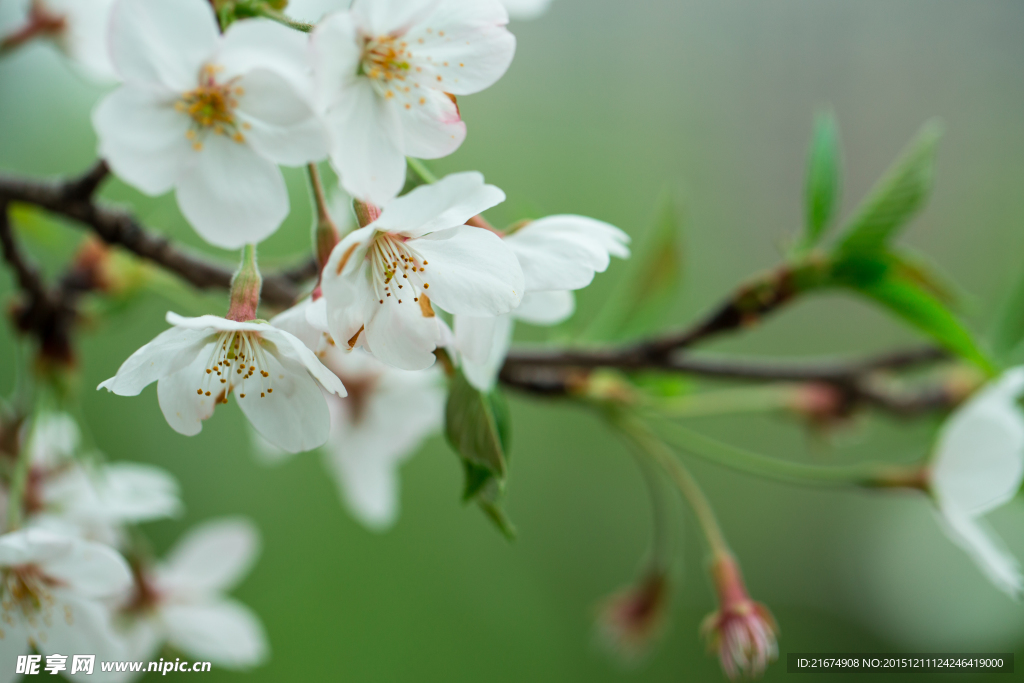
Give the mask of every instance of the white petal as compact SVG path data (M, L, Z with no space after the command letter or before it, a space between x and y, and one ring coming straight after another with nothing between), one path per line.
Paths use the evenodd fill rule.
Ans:
M455 316L455 334L458 346L462 354L462 369L471 385L486 393L493 389L511 343L514 327L513 318L510 314L496 317L486 318L463 316Z
M170 590L177 597L192 597L230 590L250 571L259 552L260 541L258 529L248 519L241 517L228 517L205 522L190 530L171 550L164 564L159 570L159 583L161 588Z
M269 466L277 466L290 459L293 454L287 452L272 444L263 437L253 428L248 430L250 441L251 449L257 459L261 464Z
M409 26L425 18L437 3L437 0L353 0L351 10L361 29L371 36L377 36L402 32Z
M115 596L130 588L132 580L130 568L122 556L108 546L90 541L75 539L66 553L41 563L41 569L48 576L60 582L63 588L82 598L106 598Z
M92 121L98 137L98 152L109 164L115 175L148 195L159 195L171 189L177 179L193 160L191 142L185 137L191 122L190 117L174 109L174 94L124 85L105 97L93 111Z
M370 276L365 259L370 240L376 231L368 226L351 232L336 246L323 270L321 285L325 302L327 323L331 335L338 344L345 345L365 326L366 301L375 296L369 280Z
M388 105L376 92L367 78L360 78L346 88L342 96L327 113L326 122L332 139L331 162L338 174L343 188L355 198L381 205L396 196L404 185L406 174L406 161L402 148L396 110Z
M947 535L959 546L968 553L987 577L995 586L1015 599L1019 599L1024 588L1024 578L1021 574L1019 563L1016 559L980 520L975 520L957 513L951 514L944 514L942 518Z
M535 325L555 325L571 317L575 310L575 297L571 291L547 290L549 291L527 291L518 307L512 312L512 316L517 320Z
M421 370L431 366L435 360L433 353L438 340L438 329L435 316L425 317L419 304L413 301L411 296L399 303L397 297L383 298L383 303L370 299L365 300L364 307L366 341L374 357L391 366L407 370Z
M282 77L293 90L292 96L298 95L307 100L312 96L313 78L309 39L305 34L268 19L256 18L232 23L225 35L216 57L217 64L223 69L218 75L224 82L257 70L269 70ZM244 97L238 101L244 104Z
M433 371L405 372L388 368L379 375L358 413L354 412L353 399L334 400L331 436L325 458L329 468L334 474L341 494L353 515L370 529L381 530L393 524L398 512L398 465L413 454L427 436L438 431L443 421L444 395L439 375ZM344 357L359 358L362 354L354 352Z
M104 388L116 394L124 396L136 396L152 382L176 372L196 361L212 332L209 328L185 329L176 326L163 332L130 356L121 366L114 377L104 381L97 388Z
M502 0L511 18L518 20L528 20L537 18L546 12L550 6L551 0Z
M263 339L276 345L275 353L301 366L329 392L343 397L348 394L341 381L337 376L323 365L317 357L301 340L285 331L268 326L266 330L260 333Z
M461 119L458 107L445 93L433 90L423 92L416 90L406 94L392 104L396 108L402 129L403 149L405 155L423 159L435 159L450 155L461 145L466 136L466 125Z
M249 385L236 385L234 390L239 406L254 428L271 443L291 453L307 451L325 444L329 434L330 418L325 399L318 386L303 364L268 349L265 368L269 375L268 379L252 378ZM262 388L265 384L272 388L273 392L264 392Z
M269 649L262 625L254 613L246 607L233 600L221 600L200 605L169 605L163 608L162 616L168 628L170 644L200 661L210 661L221 668L244 669L258 665L268 657Z
M18 656L31 653L32 649L29 643L29 635L19 620L14 626L5 622L2 628L4 635L0 640L0 662L5 663L0 669L0 683L11 683L17 679L23 680L21 675L15 673L16 669L13 663L17 661Z
M219 38L218 24L210 3L205 0L120 0L112 13L110 33L111 56L119 75L127 82L150 86L163 86L182 93L196 87L200 69L216 48Z
M500 238L487 230L466 226L436 232L412 241L411 245L419 252L427 263L425 271L417 274L417 279L431 286L426 290L431 299L448 312L461 315L488 316L505 314L520 304L524 288L522 271L516 258Z
M98 516L113 521L128 523L136 523L176 516L182 512L178 483L170 474L161 468L140 463L118 462L103 466L95 483L99 505Z
M165 317L166 321L173 326L185 329L208 329L211 334L229 331L261 332L267 328L267 323L246 321L242 322L230 320L221 316L207 315L196 317L184 317L172 312L168 312Z
M430 63L441 78L438 87L455 95L466 95L478 92L492 85L507 71L515 52L516 39L505 27L508 21L508 15L503 5L497 0L475 0L471 3L460 0L442 0L433 13L410 31L405 38L416 47L415 53L418 58L430 57Z
M45 628L46 639L37 638L37 647L42 655L59 654L68 656L66 673L70 672L73 654L95 654L97 662L94 666L94 674L101 674L99 662L123 659L125 653L122 640L118 637L112 627L109 609L97 602L64 595L58 598L58 603L55 607L58 612L52 619L51 624ZM80 680L88 680L92 678L87 675ZM42 663L45 667L45 656Z
M32 421L30 437L27 446L31 450L30 460L31 464L50 468L56 468L75 456L80 443L80 431L73 417L63 412L39 412Z
M311 50L317 93L319 97L317 104L325 109L337 102L345 87L353 83L358 77L362 51L362 39L354 22L350 12L339 12L325 17L316 27L311 36Z
M323 328L318 328L310 323L307 311L313 303L309 297L299 303L284 311L271 319L270 323L274 327L287 332L299 339L308 348L316 352L323 340L323 334L326 330L326 319ZM323 307L321 296L321 307Z
M214 386L206 387L205 381L206 375L205 371L207 363L214 350L215 344L211 343L202 348L191 363L179 370L159 379L157 392L160 408L169 425L180 434L192 437L202 430L202 422L212 416L221 392ZM211 392L210 396L198 392L202 388Z
M48 0L47 6L59 12L67 13L67 25L61 43L70 58L83 67L87 75L103 83L115 82L118 78L110 57L108 34L111 13L115 0L94 0L90 3L79 0Z
M296 94L296 90L280 76L268 70L258 70L249 73L238 80L238 86L244 89L245 94L240 99L236 114L248 127L244 132L245 139L260 154L276 163L288 166L296 166L326 159L328 147L326 131L310 106Z
M238 143L223 135L209 134L205 139L202 150L194 151L198 158L193 168L177 181L177 199L181 211L204 240L215 246L227 249L237 249L247 244L258 243L275 232L289 212L288 193L281 172L274 163L258 154L254 148L244 143Z
M435 183L421 186L385 205L380 216L371 226L380 231L396 233L409 237L420 237L426 234L463 225L471 218L504 201L506 196L498 187L485 184L482 174L475 172L463 172L449 175Z
M1004 503L1016 494L1024 480L1024 419L1013 401L1013 395L1000 392L998 384L983 391L950 417L941 431L936 454L932 467L931 485L941 507L955 509L966 515L977 516Z
M291 0L287 6L287 11L289 16L301 21L305 21L309 23L318 23L326 14L346 9L350 3L346 0Z
M627 245L630 238L618 228L597 220L580 216L558 215L541 219L533 222L505 238L506 243L514 251L522 266L527 291L550 290L575 290L589 285L596 272L604 272L609 264L611 254L624 259L630 255Z

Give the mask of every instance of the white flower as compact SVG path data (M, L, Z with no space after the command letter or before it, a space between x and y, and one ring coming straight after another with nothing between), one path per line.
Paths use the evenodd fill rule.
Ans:
M456 315L454 322L455 343L461 354L463 371L472 385L485 392L492 389L511 342L515 320L537 325L554 325L571 316L576 305L571 291L588 287L597 272L603 272L608 268L611 256L628 259L630 252L628 248L629 237L618 228L594 219L570 215L556 215L537 220L506 236L503 241L515 253L524 273L525 294L520 306L507 315L495 317L477 317Z
M43 412L35 417L26 447L30 450L30 469L24 496L28 525L115 546L121 539L121 525L150 521L176 515L182 510L177 483L166 471L149 465L127 462L99 464L79 453L79 430L73 419L68 414Z
M17 656L27 654L34 648L41 654L90 653L102 660L123 659L120 642L111 629L109 611L101 602L127 590L131 584L131 572L123 558L107 546L38 529L24 529L0 536L0 664L0 683L13 681Z
M107 50L107 29L110 16L115 0L7 0L0 21L0 33L7 44L19 44L36 37L47 38L88 76L102 82L114 82L117 78Z
M119 177L147 194L156 195L175 188L180 210L205 240L216 246L233 249L263 240L277 229L289 211L288 194L278 164L297 166L326 157L326 136L308 100L312 84L307 57L308 43L304 35L267 19L237 20L222 37L211 4L205 0L119 0L112 17L110 42L113 62L125 84L105 98L94 111L93 120L99 139L99 151Z
M381 204L399 194L406 176L406 156L433 159L451 154L463 141L466 130L453 96L473 94L490 86L506 72L515 51L515 38L505 29L508 13L498 0L355 0L351 9L327 16L315 29L312 40L317 84L331 137L331 160L345 189L360 200Z
M335 248L323 271L322 290L326 301L327 323L334 340L345 348L354 347L365 331L365 345L380 361L407 370L425 369L434 362L433 352L440 336L431 300L449 313L479 316L503 315L519 305L523 289L523 273L512 251L493 232L464 225L467 220L504 200L504 194L495 186L485 185L479 172L453 174L432 185L425 185L384 205L380 216L370 224L349 234Z
M1024 416L1015 402L1024 389L1024 366L1009 370L980 392L951 416L942 428L930 473L929 485L949 537L970 555L986 575L997 587L1014 597L1020 597L1024 584L1019 564L980 517L1011 500L1024 482Z
M170 426L180 433L191 436L201 432L202 421L211 416L217 403L227 403L228 394L234 393L241 409L253 425L268 441L289 452L298 452L318 447L327 440L330 424L328 408L318 383L329 392L344 396L346 391L340 380L319 362L313 353L297 338L264 322L238 322L211 315L187 319L169 312L166 320L175 327L162 333L127 359L115 375L98 386L123 396L136 396L150 383L157 381L160 407Z
M129 651L126 658L136 660L152 660L165 642L200 661L210 661L219 667L239 669L259 665L268 656L268 647L261 623L248 607L222 594L235 586L249 572L259 549L259 533L249 521L237 517L207 522L191 530L170 552L164 562L154 567L140 567L133 592L120 613Z

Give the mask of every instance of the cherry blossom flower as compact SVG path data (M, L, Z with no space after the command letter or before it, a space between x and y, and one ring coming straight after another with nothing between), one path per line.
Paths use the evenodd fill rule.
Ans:
M267 658L269 651L265 634L259 619L248 607L222 594L236 586L249 571L259 551L259 533L247 519L227 518L207 522L193 529L172 548L165 561L154 566L136 566L134 587L118 612L121 630L127 642L128 659L151 660L165 643L198 660L210 661L218 667L240 669L256 666Z
M752 600L748 594L736 561L729 554L721 554L715 557L711 570L719 600L719 609L707 617L702 624L701 631L707 642L709 649L718 653L723 670L730 679L758 677L763 674L769 662L778 657L777 636L778 628L773 616L765 606Z
M575 306L572 290L582 289L591 283L596 273L604 272L610 264L610 257L628 258L630 254L628 247L629 237L618 228L594 219L570 215L556 215L534 221L504 237L504 242L516 255L524 274L525 295L520 306L507 315L495 317L476 317L457 315L454 322L455 343L461 354L463 371L471 384L484 391L491 390L510 346L515 320L537 325L554 325L572 316Z
M259 433L272 443L288 452L298 452L318 447L327 440L331 423L328 406L318 386L342 397L347 393L340 380L319 362L314 354L296 337L265 322L240 322L210 315L188 319L169 312L166 321L173 326L137 351L122 364L116 375L98 386L121 396L134 396L156 380L160 407L170 426L181 434L191 436L201 432L202 421L210 417L218 403L226 403L233 392L241 409Z
M431 301L450 314L489 316L505 314L521 303L524 276L513 252L493 232L464 225L467 220L504 200L504 195L497 187L486 185L480 173L469 172L450 175L437 183L425 185L384 205L375 221L347 235L333 251L323 271L322 290L326 301L327 325L334 340L345 349L362 342L378 360L402 369L417 370L431 366L440 333Z
M14 679L16 656L30 653L34 647L41 654L91 653L104 660L123 658L120 642L111 627L109 611L101 601L117 596L131 586L131 571L123 558L108 546L39 529L24 529L0 535L0 663L0 683L7 683Z
M1017 367L1006 372L956 411L943 426L930 470L929 485L948 536L969 554L983 572L999 589L1016 598L1021 596L1024 583L1019 564L981 519L984 515L1010 501L1020 489L1024 478L1024 417L1016 402L1024 389L1024 367Z
M89 454L79 453L80 439L78 427L73 418L65 413L42 412L36 416L26 446L30 451L30 468L25 487L24 498L28 525L116 546L121 539L121 528L124 524L144 522L174 516L182 510L176 481L165 471L150 465L127 462L100 464Z
M21 45L37 38L46 38L88 76L100 82L111 83L117 79L107 48L107 28L111 12L116 0L8 0L0 17L0 38L5 48Z
M331 138L331 160L345 189L357 199L380 205L398 195L406 176L406 156L431 159L446 156L458 148L467 133L454 97L479 92L496 82L508 68L515 50L515 38L505 28L509 16L499 0L355 0L351 9L329 15L316 27L312 39L317 85Z
M305 35L272 21L258 18L236 22L221 36L212 7L206 0L119 0L112 17L110 39L113 62L124 84L100 103L92 116L99 139L99 151L120 178L147 194L158 195L174 188L181 211L206 242L231 250L264 239L276 230L289 212L288 193L278 165L297 166L326 157L326 135L309 101L312 84Z
M636 586L631 586L613 595L604 601L600 608L597 622L598 636L604 646L627 663L633 663L643 658L662 631L666 620L666 612L669 605L669 582L663 571L653 570Z

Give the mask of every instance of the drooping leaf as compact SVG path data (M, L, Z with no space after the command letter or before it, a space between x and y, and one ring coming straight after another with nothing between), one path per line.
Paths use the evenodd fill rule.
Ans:
M1022 270L1015 285L1001 307L992 334L992 348L997 357L1003 359L1015 349L1024 339L1024 270Z
M821 238L833 220L839 202L841 173L840 164L841 160L838 125L833 114L829 112L822 112L815 117L814 128L808 159L805 192L805 231L803 246L807 248L814 246Z
M857 252L866 253L883 250L899 229L905 225L924 204L932 187L936 147L941 134L941 125L935 120L926 123L895 164L888 170L862 203L847 228L846 234L839 246L839 251L846 254Z
M889 254L855 254L837 262L833 268L834 285L849 288L879 303L911 325L932 338L946 349L988 371L992 369L992 364L977 344L973 336L945 304L934 296L911 272L904 268L899 258Z
M590 339L607 341L642 335L664 323L664 311L677 293L682 276L685 258L683 217L677 201L671 192L665 191L659 201L656 220L651 229L647 231L639 244L634 247L625 277L587 330L586 335Z

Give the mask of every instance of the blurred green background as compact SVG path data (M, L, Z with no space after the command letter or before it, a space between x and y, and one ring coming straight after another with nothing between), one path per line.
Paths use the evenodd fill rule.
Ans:
M748 275L773 264L802 222L803 169L814 110L830 105L839 117L845 151L844 207L849 211L925 119L938 114L946 124L933 200L903 239L932 258L967 293L965 317L983 332L1022 265L1024 233L1024 5L1016 0L659 0L555 0L547 17L511 26L519 39L517 57L506 77L485 93L459 100L470 134L457 154L433 165L438 172L478 169L510 196L490 217L498 223L564 211L606 219L638 238L651 224L665 187L680 197L688 220L688 262L677 304L664 312L664 327L690 321ZM367 532L346 515L316 454L305 454L275 469L259 465L251 453L244 419L234 406L219 412L196 438L181 437L164 424L152 386L136 400L93 391L130 353L164 328L165 310L189 314L224 311L224 296L194 297L185 288L163 287L99 322L81 338L83 410L97 444L111 457L157 463L180 478L188 515L145 528L159 550L200 519L241 513L255 519L263 533L263 557L236 594L263 618L274 650L269 665L245 675L252 681L719 681L719 666L697 640L697 624L714 607L698 533L689 516L680 524L672 624L659 649L642 667L626 670L609 660L593 643L592 615L599 599L634 578L646 549L651 521L642 479L619 441L589 413L570 405L511 396L514 448L507 507L520 532L511 545L473 508L460 505L461 468L440 437L432 439L402 471L402 517L384 536ZM782 628L781 657L765 680L784 679L786 651L1014 651L1024 655L1024 609L991 587L967 557L945 539L923 497L818 492L769 483L693 462L744 568L753 596L771 606ZM0 62L0 169L42 175L79 172L95 158L89 111L102 92L85 83L45 46L34 46ZM776 357L862 353L913 341L914 333L858 302L836 294L803 301L751 333L715 343L710 350ZM936 423L867 418L822 443L791 420L747 417L694 420L690 426L771 455L816 462L915 458L927 451ZM293 216L261 249L264 264L288 262L308 248L310 211L301 173L291 172ZM195 248L204 248L167 196L151 200L114 181L102 193L108 200L130 203L146 223ZM1024 510L1019 499L992 516L992 523L1018 556L1024 556ZM622 280L620 263L579 296L579 317L592 316ZM81 233L73 229L28 243L43 260L70 252ZM0 327L1 357L13 358L11 329ZM0 390L13 386L13 362L0 363ZM203 680L232 680L239 675L217 670ZM522 339L542 339L544 333L520 327ZM12 289L7 273L0 278L5 299Z

